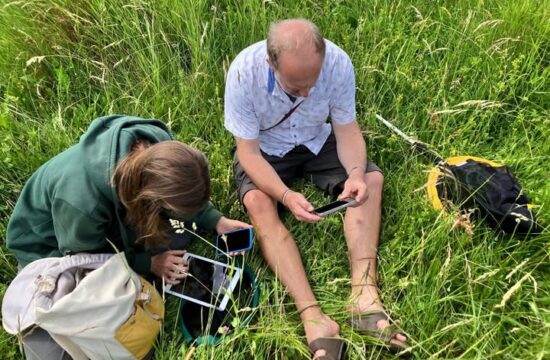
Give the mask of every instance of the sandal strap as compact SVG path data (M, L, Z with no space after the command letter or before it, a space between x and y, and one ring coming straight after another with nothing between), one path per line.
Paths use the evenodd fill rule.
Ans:
M397 327L391 324L381 329L377 325L378 321L383 320L389 320L389 318L385 312L381 311L373 311L360 314L354 315L349 320L353 328L369 336L380 339L387 344L397 335L401 333Z
M350 324L355 330L373 338L376 338L382 341L389 349L394 354L400 353L408 349L408 346L406 342L401 345L393 341L396 335L402 333L396 325L391 324L381 329L377 326L378 321L383 320L389 320L388 315L382 311L372 311L359 314L353 314L349 319ZM409 356L406 352L399 356Z
M301 314L306 310L313 307L320 307L320 304L318 302L314 302L314 303L308 305L298 310L298 314Z
M351 325L355 328L362 331L378 331L380 330L377 325L378 321L383 320L388 320L388 317L385 312L381 311L372 311L359 314L352 314L350 321Z

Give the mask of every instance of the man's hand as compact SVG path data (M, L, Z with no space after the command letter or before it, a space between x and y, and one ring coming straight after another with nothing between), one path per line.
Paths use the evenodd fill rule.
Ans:
M310 223L314 223L322 220L322 217L310 212L314 210L314 208L309 202L301 193L290 191L285 198L285 204L288 208L293 214L297 220L306 222Z
M357 203L354 207L358 206L364 203L368 198L368 190L367 186L365 182L365 173L358 169L357 171L353 171L348 178L344 184L344 188L342 192L337 199L350 198L356 199Z
M183 259L183 256L186 252L186 250L168 250L152 257L151 262L151 272L160 278L164 277L166 284L176 285L180 283L181 279L186 277L189 269L187 261Z

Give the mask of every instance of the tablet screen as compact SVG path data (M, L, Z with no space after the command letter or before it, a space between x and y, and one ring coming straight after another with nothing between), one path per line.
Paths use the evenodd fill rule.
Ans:
M239 268L233 267L220 262L187 253L186 256L189 266L188 275L181 280L180 284L165 287L165 292L175 295L200 304L204 306L213 307L223 311L238 281L241 272Z

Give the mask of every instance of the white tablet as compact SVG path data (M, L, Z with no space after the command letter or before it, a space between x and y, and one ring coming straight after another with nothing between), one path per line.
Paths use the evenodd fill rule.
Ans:
M214 308L221 311L225 310L231 295L242 274L243 269L217 261L189 253L187 253L182 257L188 261L189 267L188 275L177 285L167 285L164 290L167 293L188 300L206 307Z

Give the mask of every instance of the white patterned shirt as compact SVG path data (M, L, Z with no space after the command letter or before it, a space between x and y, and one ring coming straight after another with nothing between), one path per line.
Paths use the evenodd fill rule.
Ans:
M241 51L230 66L226 81L224 110L225 114L224 124L226 129L236 137L244 139L259 139L261 150L270 155L282 157L296 146L304 145L315 154L318 154L331 132L331 124L327 122L328 116L337 124L347 124L355 121L355 82L353 65L346 52L325 38L326 51L319 78L307 97L297 97L293 103L275 79L273 71L267 62L266 40L258 42ZM269 128L278 123L295 105L303 101L285 121L269 130Z

